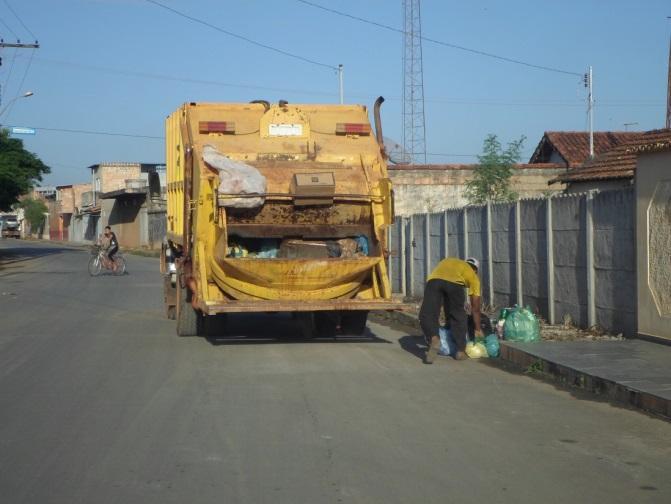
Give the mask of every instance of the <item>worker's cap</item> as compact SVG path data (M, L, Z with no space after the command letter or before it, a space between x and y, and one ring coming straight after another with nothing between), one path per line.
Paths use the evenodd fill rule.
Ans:
M472 257L470 257L466 259L466 262L471 265L477 270L479 270L479 262L476 258Z

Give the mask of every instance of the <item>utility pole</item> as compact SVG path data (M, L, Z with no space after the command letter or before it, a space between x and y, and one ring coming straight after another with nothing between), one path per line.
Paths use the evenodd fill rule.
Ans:
M7 43L3 41L5 40L0 39L0 48L12 48L33 49L37 49L40 47L38 42L36 41L32 44L24 44L17 40L17 42L15 43Z
M341 105L344 104L344 95L343 74L343 70L344 72L343 64L339 64L338 67L339 90L340 102Z
M593 111L594 107L593 90L593 76L592 67L590 64L588 71L588 73L584 74L584 84L588 91L588 98L587 102L588 107L589 127L589 151L590 159L594 157L593 123Z
M668 66L667 73L668 71L667 90L667 97L666 120L666 128L671 130L671 37L670 35L669 50L669 57ZM667 17L667 19L671 19L671 17Z
M16 43L5 43L4 39L0 39L0 49L5 48L28 49L37 49L40 47L37 40L32 44L25 44L20 42L20 40L17 40ZM0 67L2 64L2 58L0 58ZM1 90L0 88L0 103L1 101Z

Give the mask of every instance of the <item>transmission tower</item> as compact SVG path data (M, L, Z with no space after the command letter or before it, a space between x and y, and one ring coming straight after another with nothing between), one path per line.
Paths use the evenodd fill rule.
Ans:
M425 122L421 32L420 0L403 0L404 18L403 76L403 142L404 156L410 164L421 163L426 164Z

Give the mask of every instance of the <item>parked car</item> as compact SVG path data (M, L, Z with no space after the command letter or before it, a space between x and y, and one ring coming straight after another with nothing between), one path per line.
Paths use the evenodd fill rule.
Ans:
M20 238L20 227L16 215L0 215L0 234L3 238L7 238L11 237L16 238Z

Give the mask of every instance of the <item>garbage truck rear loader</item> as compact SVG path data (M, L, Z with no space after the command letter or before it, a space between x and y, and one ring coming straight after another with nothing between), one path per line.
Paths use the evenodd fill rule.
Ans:
M368 311L400 309L402 304L393 300L385 260L387 255L386 228L393 222L393 196L386 165L378 111L383 99L377 99L374 109L376 129L373 133L365 105L296 105L281 101L277 105L262 101L240 104L186 103L166 119L167 200L167 238L161 258L167 316L177 319L177 333L182 336L202 334L211 322L230 312L293 312L308 327L323 335L335 333L337 326L350 333L362 333Z

